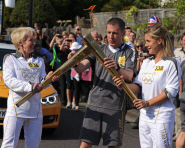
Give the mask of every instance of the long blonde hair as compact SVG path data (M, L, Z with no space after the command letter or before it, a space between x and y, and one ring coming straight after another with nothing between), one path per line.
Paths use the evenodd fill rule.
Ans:
M170 39L168 33L167 29L165 27L158 23L155 24L151 26L147 29L145 30L145 34L147 34L153 38L153 39L157 40L161 38L162 39L162 43L161 45L163 49L163 57L167 58L169 56L174 57L174 53L173 50L174 50Z

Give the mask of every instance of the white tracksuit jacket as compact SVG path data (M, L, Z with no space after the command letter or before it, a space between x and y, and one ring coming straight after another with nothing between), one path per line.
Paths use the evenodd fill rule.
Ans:
M15 54L11 54L5 55L3 62L3 77L5 84L9 89L8 103L6 116L14 116L24 118L42 118L42 110L40 100L40 93L36 94L23 104L19 107L16 106L15 103L28 93L26 92L32 91L32 87L33 83L37 82L41 82L45 77L46 76L44 60L40 57L32 56L31 55L28 61L27 61L23 58L21 53L18 50Z

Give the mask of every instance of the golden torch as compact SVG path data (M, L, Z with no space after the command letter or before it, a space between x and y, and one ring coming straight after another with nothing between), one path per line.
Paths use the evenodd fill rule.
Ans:
M87 36L82 39L82 42L85 44L83 48L77 52L74 56L67 61L61 66L48 78L41 83L42 86L44 87L52 82L52 77L55 76L59 76L63 74L69 70L69 69L73 67L82 60L92 53L92 55L93 53L96 57L100 62L100 63L104 65L104 59L106 56L105 54L97 43L93 38L91 34L89 33ZM134 94L129 88L124 81L121 86L130 98L132 101L136 99L138 98L134 95ZM33 96L33 95L37 93L33 91L31 92L30 92L22 98L17 102L16 101L16 106L19 107L21 105ZM119 73L113 68L109 68L109 69L105 67L112 76L120 77Z
M78 63L89 55L91 54L91 52L87 46L85 46L87 45L83 46L83 48L78 51L73 57L68 60L55 71L54 72L50 77L43 81L42 81L41 85L44 87L51 83L52 81L52 77L55 76L60 76L66 72L71 68L73 67ZM33 91L30 92L18 101L16 102L16 106L18 107L28 100L29 99L34 95L37 93Z
M93 38L91 34L89 34L84 38L82 40L83 44L87 45L91 51L100 62L113 77L116 76L116 77L120 77L120 74L113 68L106 68L104 64L104 58L107 57L103 51ZM124 91L125 91L132 101L138 98L135 95L126 84L124 81L121 86Z

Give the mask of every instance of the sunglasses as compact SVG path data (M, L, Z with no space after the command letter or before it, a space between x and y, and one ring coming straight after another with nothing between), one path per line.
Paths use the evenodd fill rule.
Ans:
M80 31L82 29L78 28L77 31Z
M142 49L143 45L138 45L140 46L136 46L137 48L141 47Z

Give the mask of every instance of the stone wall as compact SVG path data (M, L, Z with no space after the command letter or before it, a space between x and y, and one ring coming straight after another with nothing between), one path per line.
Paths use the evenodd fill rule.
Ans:
M91 25L92 29L97 31L104 36L105 34L106 36L106 24L109 19L113 17L117 17L123 19L127 25L126 14L129 11L120 11L118 12L110 12L92 13L90 14L90 18L92 23ZM160 18L171 17L173 16L173 12L177 11L176 10L175 8L171 9L139 9L135 17L134 15L132 21L129 22L129 26L131 27L135 26L134 21L137 20L137 22L143 23L148 21L151 16L156 15L160 17Z

